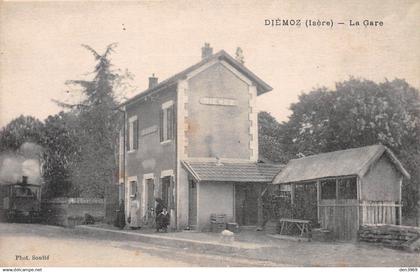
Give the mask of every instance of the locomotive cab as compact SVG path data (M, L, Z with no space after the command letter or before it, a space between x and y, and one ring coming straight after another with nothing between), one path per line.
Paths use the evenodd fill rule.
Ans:
M3 207L7 212L7 220L13 222L19 222L23 221L28 222L35 222L40 219L41 201L41 185L27 184L27 177L23 176L22 178L22 182L14 184L8 185L7 191L7 196L4 200Z

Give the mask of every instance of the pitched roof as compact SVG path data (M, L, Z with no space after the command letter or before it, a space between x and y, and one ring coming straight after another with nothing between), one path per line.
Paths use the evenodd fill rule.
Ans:
M252 72L242 64L237 61L227 53L223 49L210 57L206 58L169 78L161 82L155 86L151 88L147 89L135 96L120 104L120 107L128 104L149 94L153 92L158 91L173 84L176 84L178 80L185 78L188 74L209 62L216 59L224 60L241 72L246 76L256 85L257 89L257 95L260 95L264 93L272 90L272 87L270 86Z
M385 153L398 170L406 177L410 178L409 174L391 151L383 145L372 145L358 148L355 148L320 154L292 160L285 167L273 180L274 184L286 183L311 180L328 177L332 177L352 175L356 175L362 177L366 174L371 166Z
M182 161L183 165L197 181L211 181L242 182L261 182L266 183L271 182L274 177L285 165L279 165L262 163L242 162L223 162L219 163L216 161Z

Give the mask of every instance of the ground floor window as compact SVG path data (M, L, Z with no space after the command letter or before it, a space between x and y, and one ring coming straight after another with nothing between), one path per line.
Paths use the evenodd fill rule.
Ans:
M338 198L341 199L357 199L357 179L354 177L350 177L346 178L343 178L338 180L338 185L339 191L338 189L339 194Z
M334 179L330 180L325 180L321 181L321 199L336 199L336 180Z

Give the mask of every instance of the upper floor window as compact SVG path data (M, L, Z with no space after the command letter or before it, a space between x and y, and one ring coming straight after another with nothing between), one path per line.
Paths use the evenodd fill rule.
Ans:
M175 127L174 106L173 101L169 101L162 104L162 108L160 112L160 142L170 141L170 140L174 139Z
M139 129L137 116L132 116L134 117L129 118L128 130L127 137L127 149L128 151L137 150L138 148Z

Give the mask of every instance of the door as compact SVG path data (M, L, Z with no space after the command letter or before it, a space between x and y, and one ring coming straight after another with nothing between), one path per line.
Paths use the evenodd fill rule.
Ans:
M130 226L136 227L139 226L139 220L138 216L139 210L139 206L138 193L137 180L134 180L130 181L130 197L129 195L130 203Z
M146 194L147 192L146 199L146 205L147 211L146 209L147 216L146 216L148 224L153 224L154 222L154 211L155 207L154 190L154 180L152 179L147 179L146 182Z
M318 215L317 192L317 186L315 182L300 184L295 185L294 198L294 202L293 211L292 215L294 219L310 220L312 227L318 227Z
M256 226L258 223L258 191L256 185L252 184L235 184L235 213L236 221L239 225L244 226Z
M191 226L196 226L197 224L197 185L195 181L193 180L189 180L189 219L188 224Z
M163 178L162 179L162 198L164 206L169 210L170 208L170 177L165 177Z

